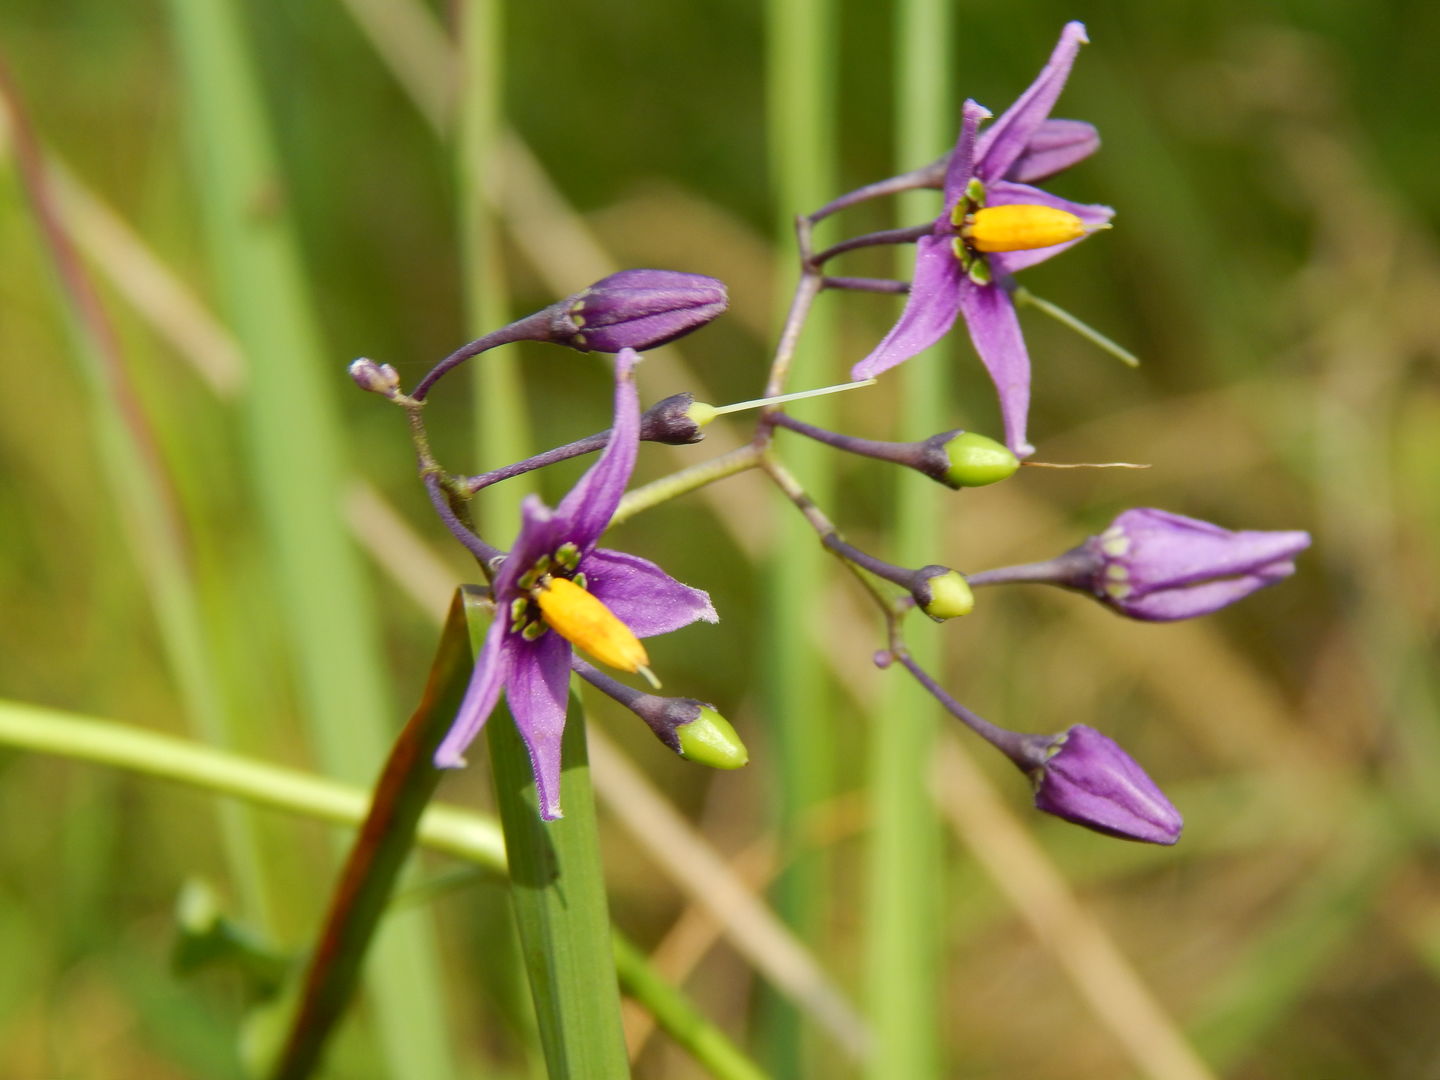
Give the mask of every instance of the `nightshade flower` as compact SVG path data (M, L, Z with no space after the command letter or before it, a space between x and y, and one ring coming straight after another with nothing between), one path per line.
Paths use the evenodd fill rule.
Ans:
M1081 44L1086 42L1084 25L1071 21L1039 77L983 135L976 138L980 121L991 114L973 101L965 102L959 138L947 166L943 187L945 205L930 234L918 239L915 271L903 315L875 350L853 367L852 379L870 378L925 350L949 331L958 315L963 315L975 347L997 389L1007 445L1020 457L1034 453L1025 436L1030 384L1030 362L1011 296L1015 286L1011 275L1063 251L1096 229L1106 227L1114 212L1107 206L1076 204L1030 185L1085 158L1100 145L1095 128L1080 121L1048 119Z
M1106 530L1076 550L1088 563L1080 585L1125 616L1148 621L1172 621L1211 613L1293 573L1295 557L1310 545L1311 537L1304 531L1232 531L1204 521L1147 507L1122 512Z
M610 441L599 459L553 511L532 495L523 502L520 533L491 583L495 614L456 720L435 755L436 766L448 769L466 764L462 755L484 725L502 692L530 755L543 819L560 818L561 739L566 713L573 644L608 666L648 674L648 659L639 638L669 632L698 620L718 620L707 594L677 582L646 559L594 546L617 509L636 461L640 412L632 371L640 357L625 348L617 355L614 420Z
M1184 825L1180 814L1143 770L1113 739L1086 725L1076 725L1053 739L1046 760L1031 772L1036 784L1035 804L1037 808L1093 830L1115 837L1165 845L1175 844Z

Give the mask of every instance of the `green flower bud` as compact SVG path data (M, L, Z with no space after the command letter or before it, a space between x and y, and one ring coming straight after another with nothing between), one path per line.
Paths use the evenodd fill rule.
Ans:
M929 592L929 601L922 603L922 610L933 619L939 621L968 614L974 609L974 597L968 581L959 571L950 570L927 580L925 584Z
M711 707L701 707L695 720L682 724L675 729L680 745L681 757L718 769L736 769L748 763L748 751L728 721Z
M944 450L949 462L944 481L954 488L986 486L1008 478L1018 470L1020 462L1016 455L1000 442L974 432L960 432L945 443Z

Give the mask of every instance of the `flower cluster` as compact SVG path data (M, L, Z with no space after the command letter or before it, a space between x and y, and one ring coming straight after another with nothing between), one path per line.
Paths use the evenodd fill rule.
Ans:
M454 351L405 395L394 367L360 359L350 368L354 382L408 410L425 483L441 519L478 560L487 578L493 616L457 718L435 757L438 767L456 768L503 695L529 752L543 818L560 817L561 743L572 671L627 706L681 757L724 769L745 764L749 754L716 708L693 698L665 697L624 684L587 661L656 683L642 639L717 618L707 593L676 581L647 559L597 546L621 505L643 440L689 445L703 439L705 425L718 413L765 405L749 447L659 485L672 494L757 466L813 525L820 543L851 567L879 604L889 638L876 663L903 667L950 712L1032 778L1036 808L1110 836L1173 845L1182 830L1181 816L1146 773L1108 736L1082 723L1056 735L1021 734L984 720L952 697L905 649L901 623L916 608L938 623L967 615L983 586L1045 583L1087 595L1125 617L1164 622L1209 614L1289 575L1311 538L1299 531L1232 531L1189 517L1149 508L1124 511L1106 529L1048 560L965 573L946 565L898 566L849 543L782 464L775 442L780 429L839 451L913 469L953 490L979 487L1012 478L1033 450L1027 431L1031 365L1016 313L1017 299L1041 303L1017 287L1013 276L1109 226L1111 208L1072 202L1034 186L1095 153L1100 139L1091 124L1050 117L1087 33L1072 21L1034 83L985 130L990 111L967 100L954 150L934 165L851 192L801 220L801 283L770 372L770 397L718 408L678 392L642 412L634 378L639 353L697 329L725 310L725 287L708 276L657 270L625 270ZM827 430L791 417L782 406L802 394L781 394L789 356L816 296L827 288L909 293L901 316L877 347L853 367L852 378L869 381L933 344L960 318L997 389L1005 441L956 428L913 441L879 441ZM479 476L449 474L432 458L421 417L426 395L445 373L493 348L517 341L545 341L583 352L615 353L613 424L608 430ZM533 495L523 502L520 530L505 552L470 528L467 503L490 485L595 451L599 458L553 510ZM852 238L817 254L809 249L810 230L825 218L861 201L920 186L942 190L942 211L933 221L908 229ZM917 249L912 282L831 277L822 264L858 246L914 242ZM1095 340L1104 340L1067 314L1063 318Z

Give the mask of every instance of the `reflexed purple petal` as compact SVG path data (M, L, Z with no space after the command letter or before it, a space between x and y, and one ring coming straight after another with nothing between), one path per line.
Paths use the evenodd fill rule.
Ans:
M1249 575L1201 584L1160 590L1111 602L1128 616L1145 621L1175 621L1210 614L1288 576L1294 571L1294 563L1272 565L1264 574Z
M1093 830L1126 839L1169 845L1177 842L1184 824L1180 814L1143 770L1115 741L1086 725L1075 725L1067 731L1059 751L1043 766L1034 801L1037 808Z
M976 349L996 387L1005 433L1006 445L1019 457L1028 457L1035 449L1026 440L1026 427L1030 390L1030 361L1011 298L1000 283L978 286L965 277L960 282L960 307Z
M1022 183L1035 183L1061 172L1092 154L1099 148L1100 140L1097 129L1088 122L1065 119L1046 119L1036 130L1026 145L1025 150L1005 174L1005 179Z
M600 458L563 499L555 513L556 519L563 522L564 538L585 550L590 548L608 525L629 481L637 457L639 428L639 406L633 371L640 358L632 349L623 349L616 357L616 380L612 436Z
M538 793L541 817L548 821L561 817L560 790L562 742L568 699L571 645L552 630L533 643L526 643L525 650L516 656L507 688L507 702L516 726L528 748Z
M941 224L948 225L948 214L963 194L968 183L974 174L973 167L978 126L981 121L991 116L990 111L972 100L967 99L962 109L962 125L954 148L947 164L943 190L944 194L945 213L941 219Z
M679 583L650 561L626 553L598 548L584 560L581 568L589 579L589 590L640 638L671 632L699 620L715 623L718 619L707 593Z
M899 319L875 350L852 368L851 378L857 380L871 378L916 355L943 337L953 325L960 308L960 286L964 275L948 237L922 237L917 244L917 255L914 278L905 307Z
M505 642L506 621L498 616L490 626L456 718L436 752L434 762L438 768L456 768L465 766L464 752L480 732L496 704L501 690L510 674L512 655Z
M1082 204L1068 200L1028 185L1003 181L999 181L987 186L987 204L992 206L1018 204L1042 205L1072 213L1088 226L1099 226L1108 223L1116 213L1112 208L1099 204ZM1011 274L1044 261L1086 239L1082 237L1076 240L1037 249L991 254L987 258L993 270L1001 274Z
M1032 138L1049 115L1067 79L1080 45L1087 42L1084 25L1078 22L1070 22L1064 27L1060 39L1049 60L1034 82L986 132L979 142L974 172L987 184L1006 175L1025 151Z

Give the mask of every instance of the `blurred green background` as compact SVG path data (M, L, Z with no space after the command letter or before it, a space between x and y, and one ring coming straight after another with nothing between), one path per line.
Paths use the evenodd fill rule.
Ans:
M934 494L946 518L929 559L972 570L1056 554L1127 506L1153 505L1241 528L1309 528L1316 540L1293 580L1193 625L1135 626L1068 595L995 590L968 619L939 628L947 686L987 718L1034 732L1088 722L1121 740L1187 815L1186 836L1173 851L1126 845L1036 817L1009 767L940 740L933 783L945 840L934 926L936 1075L966 1077L1198 1076L1173 1049L1190 1042L1217 1077L1440 1077L1440 903L1435 554L1440 548L1440 297L1434 4L956 3L947 112L969 95L998 111L1031 81L1066 18L1084 19L1091 37L1056 113L1097 123L1103 151L1048 186L1119 210L1115 230L1025 275L1024 283L1136 351L1145 365L1131 372L1033 311L1022 315L1036 369L1031 434L1046 461L1147 461L1147 472L1026 473L991 490ZM263 758L366 784L420 689L450 588L476 575L427 509L398 412L352 387L343 369L358 354L395 364L408 384L468 337L630 264L712 273L731 284L732 313L644 365L646 400L686 389L716 404L758 395L794 263L777 197L767 124L780 108L774 30L787 3L436 5L380 0L247 3L239 36L206 43L186 4L8 1L0 15L0 55L51 163L57 203L118 332L115 369L77 333L16 167L15 142L0 129L0 591L0 697L221 743ZM171 975L174 898L189 877L213 881L228 911L286 953L305 949L331 887L339 834L281 814L238 811L203 793L52 757L0 748L0 1078L239 1076L236 1042L251 1000L234 972ZM776 844L775 714L750 674L765 667L766 565L785 506L748 474L624 525L617 542L713 594L724 621L654 643L667 687L718 703L752 747L750 769L712 776L673 758L630 716L596 703L599 726L755 889L803 854L823 856L825 902L801 936L848 996L865 1000L867 759L887 729L922 720L882 710L873 613L837 566L804 612L833 667L817 753L833 764L801 845ZM336 1047L334 1076L520 1076L535 1068L503 891L484 879L405 910L368 999ZM601 798L613 915L739 1041L784 1074L851 1075L821 1024L790 1019L805 1048L788 1056L755 967L683 888L685 850L653 851L619 780ZM942 154L893 163L897 66L892 6L849 0L824 23L838 193ZM600 359L534 346L486 369L517 374L535 451L607 425L609 370ZM854 542L885 555L893 476L880 465L822 460L836 468L833 513ZM832 294L831 382L871 348L899 309L894 298ZM453 379L428 412L442 460L471 472L498 465L475 434L476 398ZM966 342L915 361L953 370L946 425L997 431L993 396ZM254 60L260 95L223 98L238 126L187 133L199 87L222 87L236 46ZM837 401L845 430L900 439L894 381ZM695 1067L632 1016L637 1076L689 1077ZM653 478L745 437L744 417L695 448L645 448L637 479ZM279 170L235 192L249 117L270 124ZM895 224L893 207L876 204L825 224L826 240ZM446 781L441 798L483 808L490 798L481 769ZM408 1067L392 1052L408 1006L422 1024ZM889 273L888 254L860 253L848 272ZM580 473L576 464L538 481L552 500ZM415 880L445 878L453 864L426 857ZM458 23L472 28L463 63L451 46Z

